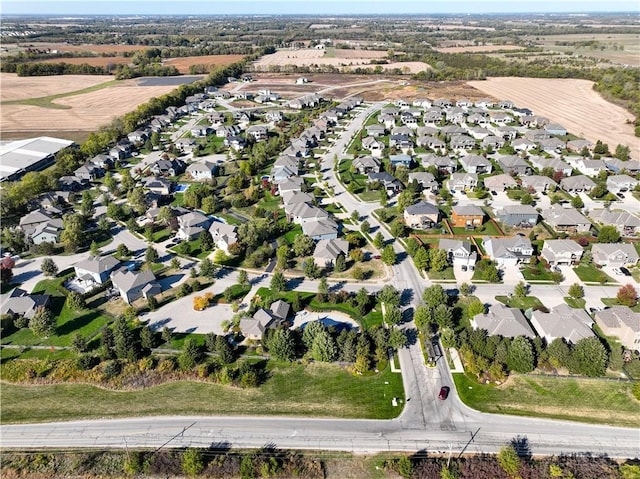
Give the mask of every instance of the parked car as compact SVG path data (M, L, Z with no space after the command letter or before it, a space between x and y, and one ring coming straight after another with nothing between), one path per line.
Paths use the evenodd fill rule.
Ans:
M623 274L621 270L622 269L616 268L612 268L612 271L615 275L622 276Z
M461 267L462 271L466 272L467 271L467 267L466 265L462 265Z
M441 387L438 397L438 399L443 400L447 399L450 389L448 386L445 386Z
M626 276L632 276L631 272L625 267L619 267L620 271Z

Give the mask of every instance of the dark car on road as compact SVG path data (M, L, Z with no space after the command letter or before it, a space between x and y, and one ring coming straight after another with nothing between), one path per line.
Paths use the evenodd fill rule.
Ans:
M443 400L447 399L450 389L448 386L445 386L441 387L438 397L438 399Z

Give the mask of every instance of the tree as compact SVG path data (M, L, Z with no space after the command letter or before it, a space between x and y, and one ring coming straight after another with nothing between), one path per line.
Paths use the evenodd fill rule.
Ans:
M206 278L213 278L215 275L216 267L212 261L207 257L200 262L200 275Z
M317 294L317 300L320 302L326 302L328 293L329 293L329 288L328 283L326 277L322 277L319 282Z
M379 196L380 194L380 204L383 208L384 207L387 205L388 199L388 194L386 189L384 188L383 187L380 191Z
M623 161L627 161L630 157L630 149L628 146L619 144L616 147L615 152L613 156Z
M313 253L313 250L315 246L313 239L306 235L299 235L294 239L293 249L295 256L307 256Z
M121 259L125 258L129 256L130 256L130 252L128 248L125 243L120 243L116 248L116 255Z
M114 322L113 327L114 348L115 354L118 359L124 359L135 360L137 353L134 342L134 337L132 332L127 323L127 321L124 316L118 316Z
M101 254L101 250L100 250L96 241L95 240L91 242L89 250L92 257L96 257L100 255Z
M419 246L413 258L416 268L422 271L426 271L429 267L430 263L429 259L429 255L427 251L423 246Z
M345 271L346 267L346 262L345 255L341 253L339 253L336 259L334 267L334 272L339 273Z
M137 215L141 215L146 212L147 208L146 200L144 190L140 187L134 187L127 195L127 203L131 208Z
M528 292L528 286L525 282L521 281L519 282L518 282L514 288L514 292L513 293L516 298L524 298L527 296Z
M178 270L181 269L181 265L179 260L177 256L175 256L171 259L170 266L173 270L174 269Z
M508 445L501 448L498 454L498 462L505 472L511 477L516 477L518 473L520 466L520 459L513 445Z
M447 304L448 300L447 295L442 286L438 284L434 284L424 290L423 295L423 299L427 306L434 310L439 304Z
M391 266L395 264L397 260L397 257L392 245L388 243L384 248L381 255L381 259L384 264Z
M277 259L276 268L282 270L287 269L289 259L290 251L289 247L287 245L283 245L278 247L276 251L276 257Z
M395 220L391 225L390 231L393 236L397 238L401 238L407 236L407 228L404 222L400 220Z
M408 345L408 339L404 331L396 327L390 329L388 342L389 346L395 349L400 349Z
M194 477L200 475L204 469L204 463L203 459L202 454L199 449L189 448L183 452L182 461L182 468L184 473L188 476Z
M549 276L554 283L557 284L561 283L564 279L562 272L558 271L552 271Z
M359 211L355 210L351 212L350 218L353 223L357 223L359 221L360 217Z
M86 237L85 230L85 218L83 215L75 213L71 213L63 216L63 230L60 237L66 251L69 252L76 252L78 248L82 245L83 241Z
M93 198L88 190L85 190L82 194L82 196L80 208L80 212L83 216L87 217L91 217L95 211L95 208L93 202Z
M107 206L106 215L114 220L119 221L123 221L126 217L125 211L123 210L122 206L116 203L111 203Z
M172 331L166 325L162 330L161 334L161 338L165 343L169 343L172 339Z
M395 325L401 322L402 316L401 309L397 306L389 305L385 305L385 313L384 320L387 324L391 325Z
M278 293L286 290L286 280L282 272L279 270L273 274L270 284L270 288L273 292Z
M416 325L420 330L426 329L433 321L433 316L432 309L427 306L421 305L415 309L413 318Z
M569 365L570 372L584 375L590 377L604 376L608 360L608 355L606 349L598 337L592 336L580 340L575 344L571 350Z
M149 350L155 347L156 340L154 332L147 326L143 326L140 331L140 340L142 348Z
M159 260L159 256L156 250L152 246L148 246L145 253L145 261L150 264L154 263Z
M361 223L360 231L365 234L366 234L369 232L370 228L370 223L366 220Z
M68 295L66 300L68 305L72 310L76 311L80 311L86 307L86 302L83 296L79 293L75 291L71 291Z
M585 293L584 290L583 286L578 283L574 283L570 287L569 286L568 293L571 298L578 299L584 298Z
M464 296L469 296L472 292L473 291L472 286L465 282L461 284L459 288L460 294L462 294Z
M53 277L54 276L58 273L58 268L54 261L51 258L47 257L42 260L41 267L42 272L47 276Z
M166 205L161 207L155 219L159 223L164 225L168 225L175 216L173 209L169 206Z
M429 257L431 270L438 272L442 271L447 268L448 264L448 254L446 250L437 248L438 249L429 249Z
M469 303L467 307L467 314L468 318L472 318L479 314L485 313L485 306L483 302L478 299L475 299Z
M510 370L521 373L527 373L533 371L534 367L534 355L531 343L528 339L522 336L518 336L509 343L507 357L507 365Z
M38 306L35 311L33 316L29 321L28 326L35 335L41 337L48 337L53 334L55 334L56 324L55 318L50 310L42 306Z
M433 312L433 316L435 321L440 329L449 329L453 327L453 313L452 309L445 303L441 303L434 308Z
M548 354L550 363L556 368L564 367L568 366L570 360L570 356L571 352L569 347L563 338L556 338L551 342L547 348L547 352Z
M638 293L635 287L631 284L627 284L619 288L616 298L618 303L625 306L632 307L636 305L638 301Z
M213 249L214 245L213 239L211 233L207 230L200 232L199 238L201 250L204 251L209 251Z
M303 260L302 264L302 268L304 275L311 279L314 279L318 277L320 273L320 271L313 258L309 257Z
M524 193L526 194L522 195L521 200L520 200L522 205L532 205L534 201L534 199L532 195L528 193Z
M576 209L579 209L584 207L584 203L580 196L577 195L573 197L571 201L571 206Z
M190 371L198 364L202 357L202 353L199 347L196 342L194 338L187 338L184 343L183 350L178 357L178 363L181 370L186 371Z
M363 287L357 291L355 298L355 302L358 313L363 317L368 311L371 301L368 291Z
M238 276L237 280L239 285L245 286L249 285L249 280L247 271L243 269L242 269L238 271Z
M287 328L280 328L273 331L273 332L269 337L267 344L270 354L274 359L282 361L293 361L295 358L295 343L293 333Z
M621 236L616 227L612 225L605 225L601 227L597 237L599 243L616 243L620 240Z
M314 338L311 349L311 356L317 361L326 362L330 362L335 360L337 356L337 346L335 340L324 327Z
M381 232L379 231L378 231L375 236L373 242L374 246L379 249L382 249L384 245L384 238Z

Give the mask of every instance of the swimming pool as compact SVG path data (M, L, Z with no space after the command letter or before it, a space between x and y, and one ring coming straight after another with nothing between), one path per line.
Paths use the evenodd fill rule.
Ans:
M175 188L175 192L183 192L187 190L189 186L189 184L177 184Z

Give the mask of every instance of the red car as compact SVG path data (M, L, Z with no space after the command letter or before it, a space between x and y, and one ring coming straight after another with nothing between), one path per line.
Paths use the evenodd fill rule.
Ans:
M448 386L445 386L441 387L438 397L440 400L444 400L447 399L450 389Z

